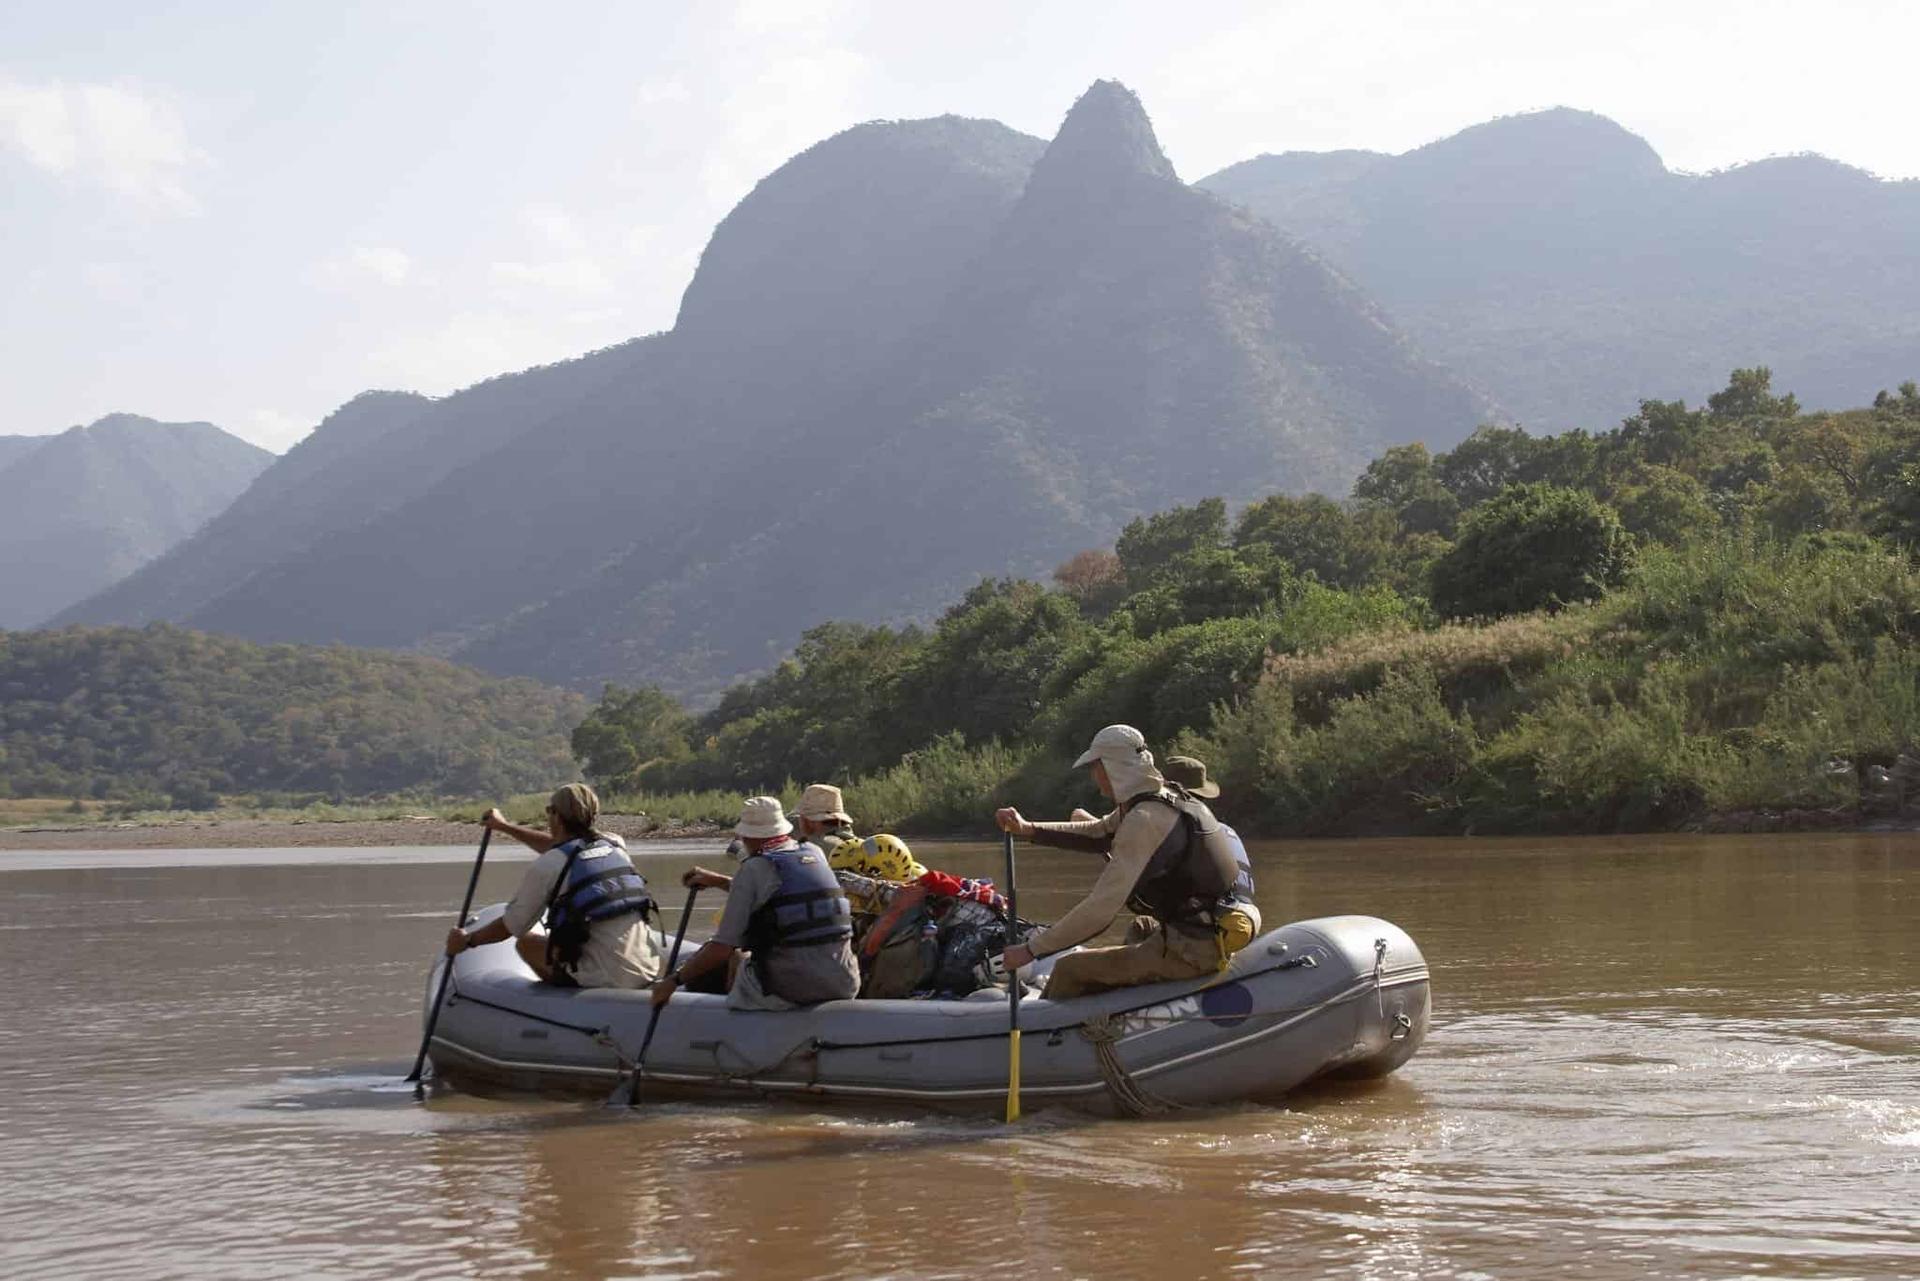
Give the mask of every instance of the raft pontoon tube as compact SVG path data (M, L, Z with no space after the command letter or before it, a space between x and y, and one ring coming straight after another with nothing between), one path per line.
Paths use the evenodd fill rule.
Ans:
M1384 1076L1409 1059L1425 1039L1430 1010L1429 970L1416 944L1394 924L1368 916L1338 916L1290 924L1257 937L1218 975L1054 1001L1032 995L1022 1002L1022 1099L1111 1115L1279 1096L1321 1076ZM679 992L663 1012L642 1073L647 1093L718 1097L799 1096L965 1108L1002 1105L1006 1093L1008 1010L1004 992L982 992L963 1000L848 1000L781 1012L729 1011L722 996ZM519 1090L604 1093L630 1073L652 1008L646 991L565 988L538 981L509 945L470 949L459 956L429 1052L438 1078ZM428 973L427 1002L432 1002L444 956ZM497 906L478 914L481 924L500 914Z

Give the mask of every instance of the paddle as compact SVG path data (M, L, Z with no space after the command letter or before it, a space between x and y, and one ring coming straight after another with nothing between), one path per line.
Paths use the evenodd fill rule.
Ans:
M1020 1042L1019 1013L1022 996L1022 986L1016 969L1008 972L1009 990L1010 1040L1006 1121L1010 1124L1020 1119ZM1016 936L1018 927L1014 840L1012 832L1004 832L1003 838L1006 872L1006 893L1009 925L1008 933L1009 947L1020 942Z
M630 1108L638 1104L643 1063L655 1032L664 1005L655 1005L652 1010L648 1026L637 1055L628 1093L627 1104ZM666 969L668 975L673 974L700 886L692 885L689 890L671 947Z
M418 1054L406 1081L416 1083L416 1099L424 1094L424 1086L420 1084L430 1045L454 966L454 957L448 954ZM483 833L455 928L463 927L467 920L493 829L485 828Z

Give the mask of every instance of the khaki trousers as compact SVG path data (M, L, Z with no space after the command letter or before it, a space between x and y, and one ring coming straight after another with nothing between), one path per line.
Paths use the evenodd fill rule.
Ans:
M1056 964L1044 992L1047 998L1056 1000L1149 983L1201 977L1216 973L1226 964L1219 941L1212 935L1200 936L1169 930L1151 917L1136 917L1122 945L1084 949L1061 958Z

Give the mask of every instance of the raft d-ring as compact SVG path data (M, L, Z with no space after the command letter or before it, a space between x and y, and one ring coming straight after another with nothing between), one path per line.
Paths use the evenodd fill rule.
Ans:
M1397 1012L1394 1017L1394 1026L1390 1033L1390 1040L1398 1041L1406 1038L1410 1033L1412 1026L1412 1022L1409 1016L1403 1012Z

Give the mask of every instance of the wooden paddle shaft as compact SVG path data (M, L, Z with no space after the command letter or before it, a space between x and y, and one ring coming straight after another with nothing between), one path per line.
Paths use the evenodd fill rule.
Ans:
M441 977L419 1050L411 1071L405 1080L411 1082L420 1082L432 1037L450 980L455 958L450 954L446 958ZM469 915L492 832L492 828L485 828L454 928L463 927Z

